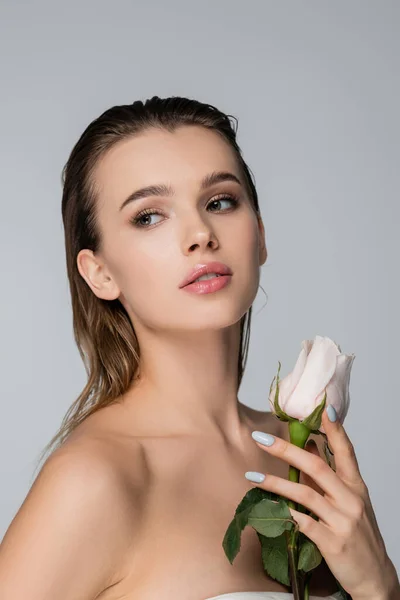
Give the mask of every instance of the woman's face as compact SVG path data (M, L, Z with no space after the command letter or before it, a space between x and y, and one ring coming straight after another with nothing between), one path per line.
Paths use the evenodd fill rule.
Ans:
M226 327L239 321L254 301L259 285L259 268L266 260L265 236L262 222L253 210L232 149L217 133L198 126L181 126L172 133L158 129L152 129L117 144L98 163L94 176L98 195L97 213L102 237L102 249L95 256L87 249L78 254L78 269L97 296L108 300L119 298L136 326L140 321L145 327L177 331L200 330ZM216 292L198 295L179 288L181 281L196 264L219 260L229 266L233 274L228 285ZM123 204L132 193L144 187L161 184L172 187L172 194L150 195ZM221 181L202 189L201 180L214 172L229 172L238 179Z

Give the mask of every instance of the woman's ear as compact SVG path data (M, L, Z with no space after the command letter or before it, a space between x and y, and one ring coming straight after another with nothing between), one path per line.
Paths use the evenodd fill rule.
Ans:
M77 260L77 268L80 274L97 297L106 300L112 300L118 298L121 292L109 274L103 262L97 258L91 250L83 249L78 253Z

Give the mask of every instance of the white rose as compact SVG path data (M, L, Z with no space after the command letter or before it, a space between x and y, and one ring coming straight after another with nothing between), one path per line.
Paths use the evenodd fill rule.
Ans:
M322 401L326 392L326 405L332 403L342 424L348 412L350 399L349 390L350 374L355 355L342 354L339 346L329 338L316 335L315 340L303 340L302 348L293 371L285 377L279 380L279 390L278 403L281 410L289 416L301 421L308 417ZM275 412L274 404L277 383L271 387L269 401L273 412ZM325 434L322 424L319 430Z

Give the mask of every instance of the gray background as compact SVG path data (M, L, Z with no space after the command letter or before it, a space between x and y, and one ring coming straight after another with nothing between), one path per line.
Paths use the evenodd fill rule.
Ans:
M387 550L398 569L400 564L398 513L399 483L395 476L399 452L398 432L400 398L398 386L399 350L399 210L400 2L391 1L205 1L133 2L121 1L17 2L1 0L0 29L1 75L0 115L1 281L1 408L0 441L1 491L0 532L2 536L30 488L35 460L60 423L65 412L85 384L85 372L73 340L61 217L61 170L74 143L90 121L112 105L158 96L183 95L210 103L239 118L238 141L255 176L265 225L269 259L262 269L261 284L268 295L268 304L261 289L255 302L249 360L240 394L243 403L266 411L269 386L281 359L283 377L293 368L302 340L325 334L338 342L345 353L356 353L351 380L351 407L344 426L354 442L362 473L368 485Z

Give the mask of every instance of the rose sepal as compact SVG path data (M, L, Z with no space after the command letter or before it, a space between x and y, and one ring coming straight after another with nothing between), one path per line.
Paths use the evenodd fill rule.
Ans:
M275 378L277 382L276 385L276 389L273 408L273 411L276 417L282 421L287 421L289 422L298 421L298 419L294 418L287 414L280 408L279 403L279 375L281 367L281 363L282 362L278 361L278 366L279 364L277 375L273 379L270 388L270 395L274 384Z
M305 418L301 423L310 430L313 434L322 434L319 430L321 426L322 414L326 404L327 393L325 387L325 393L323 399L319 405L314 409L310 415Z

